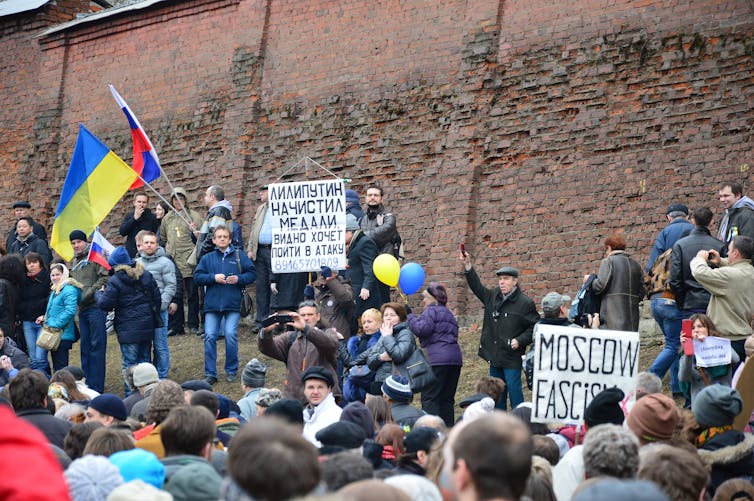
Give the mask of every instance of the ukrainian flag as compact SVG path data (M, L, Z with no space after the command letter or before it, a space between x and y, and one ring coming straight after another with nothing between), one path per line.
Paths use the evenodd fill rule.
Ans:
M56 212L51 237L51 247L66 260L70 260L75 256L69 240L69 233L76 229L81 230L87 235L91 234L122 197L137 178L137 173L80 123L79 133L73 155Z

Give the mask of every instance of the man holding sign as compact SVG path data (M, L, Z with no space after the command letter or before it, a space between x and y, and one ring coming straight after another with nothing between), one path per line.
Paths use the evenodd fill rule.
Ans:
M478 355L490 363L489 374L504 380L507 387L504 391L497 405L501 410L508 410L506 401L509 395L512 410L523 401L523 393L521 381L522 357L525 353L526 346L531 343L533 327L540 319L534 302L522 292L518 284L519 271L511 267L504 267L497 270L498 286L489 288L483 286L472 264L470 254L461 250L460 260L464 263L466 278L470 288L484 305L484 319Z

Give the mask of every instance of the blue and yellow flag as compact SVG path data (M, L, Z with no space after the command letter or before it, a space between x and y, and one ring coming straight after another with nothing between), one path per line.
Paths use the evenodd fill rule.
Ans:
M100 224L137 178L136 172L80 123L79 133L73 155L56 212L51 237L51 247L66 260L70 260L75 256L69 240L70 232L77 229L88 235Z

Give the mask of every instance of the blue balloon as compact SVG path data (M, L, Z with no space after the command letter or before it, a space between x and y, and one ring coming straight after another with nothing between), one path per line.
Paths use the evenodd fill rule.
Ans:
M399 278L399 287L404 294L410 295L420 290L425 280L425 273L421 265L412 262L406 264L401 268Z

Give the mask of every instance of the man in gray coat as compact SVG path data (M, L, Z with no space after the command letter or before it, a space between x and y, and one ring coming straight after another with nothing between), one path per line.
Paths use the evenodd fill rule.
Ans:
M137 243L141 257L137 260L144 266L145 270L151 273L157 284L160 291L161 300L160 313L163 325L155 329L154 346L154 355L153 359L160 379L167 379L170 366L170 354L167 339L168 308L176 291L177 284L175 266L167 256L164 250L158 245L156 234L148 231L142 231L137 236Z

